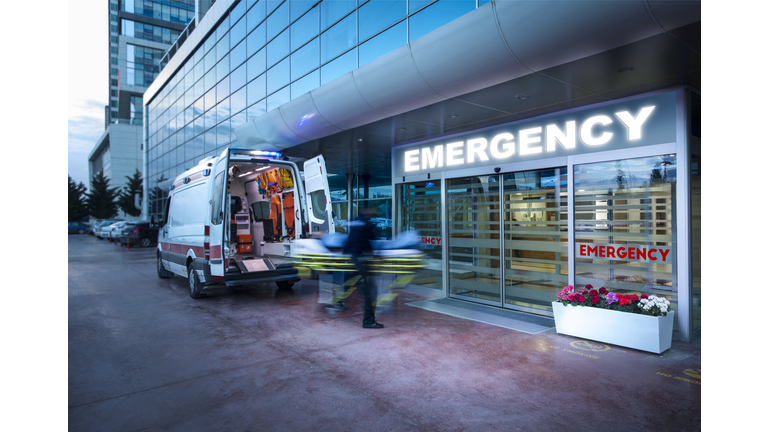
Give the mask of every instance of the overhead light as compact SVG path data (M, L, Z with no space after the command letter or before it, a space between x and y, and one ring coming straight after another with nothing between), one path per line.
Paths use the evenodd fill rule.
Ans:
M517 99L524 100L529 98L530 96L526 94L519 94L515 96Z
M359 142L363 142L363 139L362 138L358 138L357 141Z
M452 118L457 118L458 116L458 114L449 114L449 117Z
M405 131L407 129L404 127L402 127L398 129L401 131Z
M619 69L618 72L621 73L630 72L634 70L634 67L627 67L625 68Z

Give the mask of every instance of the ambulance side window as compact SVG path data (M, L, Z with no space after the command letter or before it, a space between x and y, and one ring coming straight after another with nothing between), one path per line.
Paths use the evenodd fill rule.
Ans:
M163 226L168 224L169 220L168 220L170 208L171 200L172 196L169 196L165 206L163 221L162 219L161 223Z
M218 225L222 223L220 212L222 211L223 188L224 182L224 178L225 172L220 172L216 177L214 181L213 201L211 211L211 223L214 225Z

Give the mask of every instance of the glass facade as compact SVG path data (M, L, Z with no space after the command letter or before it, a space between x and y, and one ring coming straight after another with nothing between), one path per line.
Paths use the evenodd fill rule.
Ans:
M147 142L148 178L150 187L165 179L172 179L204 157L214 155L226 146L239 147L232 129L320 86L407 43L409 34L424 34L459 16L455 11L469 12L479 4L475 1L353 0L243 0L237 2L149 103L147 109ZM387 179L385 184L369 185L368 195L353 196L353 219L359 205L379 207L382 219L378 233L382 238L391 237L391 185ZM133 37L170 43L179 35L170 30L139 24L123 18L121 33ZM156 4L163 6L174 3L133 0L133 13L156 13ZM441 21L437 26L428 19L411 19L429 9L454 11L435 14ZM149 216L161 213L161 206L152 204ZM185 8L178 4L180 17Z
M122 0L120 7L122 11L171 22L185 24L189 23L194 17L194 0Z
M156 49L129 44L126 44L127 53L126 56L126 64L127 76L123 84L147 87L152 83L159 73L159 62L163 55L164 51Z
M170 44L176 40L180 33L179 31L167 28L144 23L136 22L126 19L121 19L121 26L120 33L121 35L149 41Z

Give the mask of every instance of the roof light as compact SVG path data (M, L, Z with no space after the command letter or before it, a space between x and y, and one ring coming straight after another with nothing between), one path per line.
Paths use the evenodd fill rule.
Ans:
M252 153L250 154L278 158L282 156L282 153L274 151L254 150L250 152Z

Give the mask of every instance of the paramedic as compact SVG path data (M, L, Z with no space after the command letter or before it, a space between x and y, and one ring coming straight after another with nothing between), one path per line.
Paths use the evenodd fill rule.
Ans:
M375 310L373 304L373 299L377 297L376 287L369 284L369 277L366 259L369 258L363 255L371 252L371 242L374 238L374 227L370 220L371 217L378 212L378 208L365 208L360 210L360 214L358 218L349 224L350 228L350 233L343 251L346 254L351 254L351 259L357 271L361 277L361 287L364 297L364 310L362 328L383 328L384 326L375 321Z

